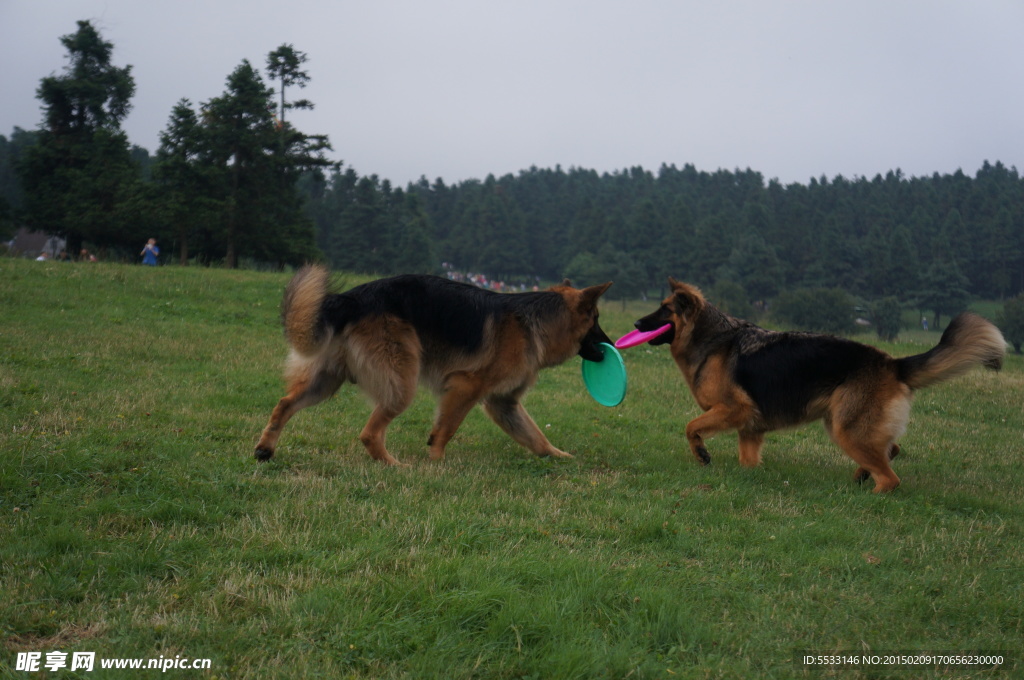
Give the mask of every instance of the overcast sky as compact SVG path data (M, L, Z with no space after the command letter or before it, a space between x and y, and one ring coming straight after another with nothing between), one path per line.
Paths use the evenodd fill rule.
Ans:
M986 159L1024 170L1024 0L193 0L0 0L0 134L38 127L42 117L35 94L41 77L61 72L67 57L59 38L76 30L76 20L89 19L114 46L114 65L132 65L137 89L125 128L132 142L155 152L174 103L184 97L197 104L223 94L227 75L245 58L263 73L267 53L286 42L308 55L309 87L289 94L314 101L315 111L294 113L290 120L304 133L329 135L334 156L361 175L375 174L401 186L422 176L453 182L558 165L611 172L638 165L655 171L663 164L693 164L700 170L749 168L786 183L807 183L812 176L869 177L898 168L911 177L962 170L972 176Z

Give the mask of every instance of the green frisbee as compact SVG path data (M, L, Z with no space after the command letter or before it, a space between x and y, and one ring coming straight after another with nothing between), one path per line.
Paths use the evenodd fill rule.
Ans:
M620 354L611 344L601 342L598 346L603 352L603 360L599 362L591 361L584 359L582 363L582 374L585 386L590 394L599 404L609 407L617 406L623 401L627 388L627 375L623 360Z

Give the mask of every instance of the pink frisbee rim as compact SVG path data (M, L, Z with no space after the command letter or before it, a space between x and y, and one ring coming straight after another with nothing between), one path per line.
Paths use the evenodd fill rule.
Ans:
M616 349L623 349L628 348L645 343L669 330L673 326L670 322L657 329L650 331L645 331L635 330L628 333L617 340L614 345Z

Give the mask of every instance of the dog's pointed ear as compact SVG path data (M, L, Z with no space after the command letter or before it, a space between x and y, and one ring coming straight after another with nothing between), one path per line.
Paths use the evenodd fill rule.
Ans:
M677 290L684 285L678 281L671 276L668 276L668 282L670 287L673 291Z
M593 286L586 288L581 291L581 306L587 306L591 307L596 306L598 298L603 295L612 284L612 282L608 282L603 284Z
M570 279L568 277L564 278L562 284L560 285L567 287L572 287L572 283Z
M700 290L690 285L672 280L671 281L673 288L673 294L672 296L675 312L685 320L690 318L693 314L701 309L705 305L705 300Z

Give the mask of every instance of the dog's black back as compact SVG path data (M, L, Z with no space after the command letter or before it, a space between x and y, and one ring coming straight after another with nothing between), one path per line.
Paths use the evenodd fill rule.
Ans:
M527 328L533 328L537 321L548 319L566 310L564 298L556 292L546 291L503 294L436 276L411 274L381 279L358 286L340 294L331 295L324 301L323 312L326 323L338 331L367 317L389 315L409 322L421 336L470 353L477 351L484 342L484 334L489 321L494 321L508 314L514 315Z
M871 347L846 339L825 335L806 333L780 333L749 327L738 331L735 339L741 348L735 355L734 379L751 397L769 428L798 424L807 418L807 408L817 400L826 397L839 386L858 374L877 371L889 359L886 355ZM743 338L738 336L756 334L757 338ZM744 344L754 348L742 350Z

